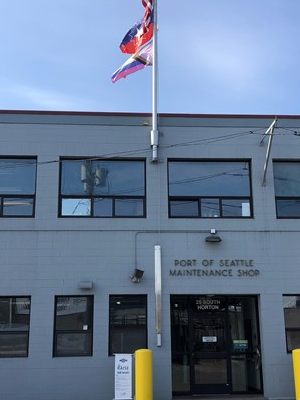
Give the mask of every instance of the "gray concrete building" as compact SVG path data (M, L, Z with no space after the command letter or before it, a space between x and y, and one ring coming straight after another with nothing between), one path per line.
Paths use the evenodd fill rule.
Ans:
M278 116L273 124L275 116L209 115L159 115L159 136L158 159L154 161L150 142L151 116L147 114L14 111L0 111L0 398L5 400L107 400L115 397L115 354L133 354L138 348L153 350L154 396L155 400L166 400L180 396L227 394L257 394L271 399L295 397L291 350L300 347L300 116Z

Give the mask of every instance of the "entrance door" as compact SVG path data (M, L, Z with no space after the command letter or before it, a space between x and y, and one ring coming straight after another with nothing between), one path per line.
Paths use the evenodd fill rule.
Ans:
M259 394L263 393L261 364L260 359L260 348L257 298L253 296L239 296L171 295L171 330L172 362L172 386L173 396L185 396L201 394Z
M190 337L192 341L191 346L192 351L191 356L191 385L192 393L197 394L225 394L230 393L229 374L228 341L226 334L227 330L226 315L218 314L194 314L191 319L190 333Z

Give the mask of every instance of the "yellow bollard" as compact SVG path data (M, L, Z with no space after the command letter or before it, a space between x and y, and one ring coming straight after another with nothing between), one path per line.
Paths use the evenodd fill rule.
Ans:
M135 400L153 400L153 362L152 351L147 349L140 349L135 352Z
M296 400L300 400L300 349L296 349L292 351L293 363L294 372L295 390Z

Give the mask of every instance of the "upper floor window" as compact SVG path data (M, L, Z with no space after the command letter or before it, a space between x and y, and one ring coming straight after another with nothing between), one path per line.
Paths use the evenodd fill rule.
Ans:
M75 217L145 217L145 162L140 160L83 160L72 160L68 159L61 162L60 211L60 216Z
M0 297L0 357L27 357L28 355L29 329L30 315L30 297Z
M300 162L273 162L274 181L275 193L276 208L277 218L300 218Z
M37 162L36 158L0 158L0 217L34 217L36 182L36 170Z
M250 178L250 165L249 161L170 161L168 164L169 186L169 217L198 218L227 218L252 217L252 204Z
M55 313L54 336L54 344L53 353L54 357L67 356L92 356L92 343L93 321L93 296L56 296L55 301Z

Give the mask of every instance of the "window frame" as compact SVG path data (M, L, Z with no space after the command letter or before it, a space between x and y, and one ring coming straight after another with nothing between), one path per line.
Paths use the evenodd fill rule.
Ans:
M288 338L287 332L298 332L300 338L300 321L298 327L288 328L286 326L286 321L285 310L288 309L294 309L291 307L284 307L284 303L283 305L283 309L284 327L285 332L286 350L288 354L291 354L293 350L294 349L289 349ZM300 299L300 294L283 294L282 297L282 301L284 297L299 297L299 301ZM300 304L299 307L295 307L295 309L299 309L299 314L300 312Z
M134 299L139 299L143 302L145 315L145 322L140 329L143 334L144 338L142 337L145 341L143 348L148 348L148 296L145 294L109 294L109 313L108 334L109 338L108 343L108 356L112 356L117 353L122 354L132 353L142 347L139 346L131 351L113 351L112 345L113 340L112 339L113 333L118 329L114 326L118 325L112 323L113 313L112 315L113 301L117 303L116 299L120 298L121 299L131 301ZM122 325L120 329L124 329Z
M26 351L24 355L17 354L19 355L11 354L1 355L1 351L0 354L0 358L28 358L29 352L29 339L30 331L31 309L31 296L23 295L18 295L16 296L0 296L0 300L3 299L7 299L10 301L14 301L14 307L16 307L17 301L19 299L27 299L29 303L28 318L28 329L26 330L14 330L0 331L0 338L3 336L14 335L18 336L22 335L26 335Z
M276 218L279 219L300 219L300 206L299 209L299 216L291 215L279 215L279 208L278 206L280 201L292 201L295 203L300 203L300 195L298 196L277 196L276 193L275 176L274 169L274 165L277 164L298 164L299 166L299 173L300 171L300 160L292 159L273 159L273 173L274 191L274 195L276 214Z
M83 158L61 157L60 160L59 187L59 193L58 216L60 218L84 218L82 219L91 218L107 218L111 219L120 218L146 218L146 161L144 158L126 159L105 159L89 157ZM89 194L85 195L62 195L62 174L63 162L67 162L69 161L78 161L110 162L142 162L143 164L144 195L131 195L129 196L121 195ZM90 202L90 211L89 215L63 215L63 200L69 200L86 200ZM142 211L141 215L118 215L116 212L116 203L121 200L136 200L142 202ZM112 211L111 215L95 215L95 201L98 199L107 199L112 201Z
M1 167L1 161L9 160L22 162L22 160L31 160L35 163L34 186L34 193L18 194L2 194L0 189L0 218L35 218L36 198L37 176L37 166L38 162L37 160L37 156L0 156L0 169ZM28 214L10 214L12 215L6 214L6 216L4 211L5 205L4 206L5 199L17 199L15 200L21 199L25 200L28 199L32 200L32 213Z
M54 358L75 357L89 357L93 356L93 341L94 319L94 295L56 295L54 299L54 314L53 337L53 350L52 354ZM59 298L87 298L87 311L89 320L88 329L84 330L85 329L58 329L57 326L58 323L57 318L57 307ZM85 335L89 337L90 341L89 351L85 354L81 353L74 354L73 352L69 354L60 354L57 348L58 340L58 335L69 335L71 334L79 334Z
M167 171L168 179L168 214L170 219L176 218L180 219L184 218L199 219L209 219L213 218L226 219L251 219L254 217L253 208L252 181L251 179L252 173L251 159L185 159L171 158L167 160L168 164L167 166L168 172ZM207 163L248 163L249 179L249 196L211 196L207 195L203 196L174 196L170 195L170 172L169 167L172 162L181 163L192 163L196 164ZM224 215L226 208L226 200L239 200L242 202L244 199L249 205L249 216L240 215L236 216ZM177 201L189 201L197 203L196 207L198 210L198 215L172 215L172 203ZM219 204L219 208L216 214L209 216L202 216L201 202L206 199L215 200Z

